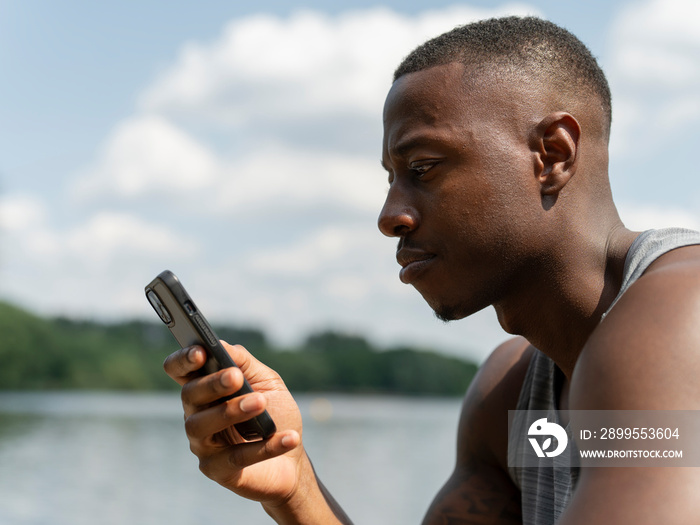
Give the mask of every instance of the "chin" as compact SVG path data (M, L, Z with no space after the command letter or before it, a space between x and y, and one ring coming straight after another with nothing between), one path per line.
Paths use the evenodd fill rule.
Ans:
M445 323L449 323L449 322L458 320L462 318L454 315L450 313L447 313L434 310L434 314L437 319Z
M466 298L462 297L454 297L454 293L452 298L445 297L446 294L437 294L439 293L428 294L426 290L421 290L416 287L423 298L434 312L435 317L442 321L447 322L459 320L467 317L485 308L491 304L487 297L482 297L478 301L479 297L471 296Z
M436 318L444 322L456 321L470 316L482 310L490 305L488 302L473 302L473 301L457 303L447 303L442 301L430 300L424 296L424 298L433 311Z
M430 305L434 312L435 317L444 322L456 321L467 317L479 311L466 308L462 305L454 306L456 305L434 305Z

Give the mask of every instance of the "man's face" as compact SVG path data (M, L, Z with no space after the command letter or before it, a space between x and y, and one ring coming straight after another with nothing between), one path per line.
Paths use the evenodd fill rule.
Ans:
M535 218L540 201L533 171L534 157L528 146L527 104L513 95L518 90L491 84L483 74L481 80L464 75L465 67L457 62L402 76L392 86L384 107L383 165L389 173L389 191L378 221L380 230L386 235L398 237L397 259L402 268L399 275L403 282L412 284L440 317L447 320L462 318L498 301L521 284L531 249Z

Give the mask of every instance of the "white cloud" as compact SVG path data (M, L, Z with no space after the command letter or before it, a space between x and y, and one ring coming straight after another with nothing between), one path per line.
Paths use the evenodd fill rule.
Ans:
M52 224L42 203L32 199L5 197L2 203L2 217L20 217L24 221L13 221L13 229L4 231L2 262L0 266L0 294L24 304L31 304L33 308L53 314L70 314L84 317L130 315L142 307L140 290L155 269L162 270L166 261L189 260L198 252L199 244L186 236L174 233L166 226L154 224L124 212L103 211L76 225L62 229Z
M651 152L672 142L680 129L688 129L700 121L700 36L700 4L695 0L650 0L627 4L610 27L611 48L607 68L613 92L614 110L613 145L615 154Z
M88 264L112 264L118 260L143 260L149 257L165 255L170 256L179 252L195 252L198 247L196 242L177 235L164 226L148 223L137 217L125 213L104 211L90 218L86 223L66 233L63 242L72 256Z
M246 260L246 265L251 273L295 279L300 277L315 278L320 270L329 266L336 266L351 253L361 249L362 244L367 244L367 232L350 231L336 227L326 227L313 232L311 236L291 246L285 247L272 247L253 254Z
M341 296L352 282L355 289L346 296L367 299L374 293L391 300L388 296L403 297L408 288L398 284L398 265L394 258L394 241L383 237L378 232L363 226L337 225L321 227L312 231L302 239L284 246L271 246L252 251L242 262L242 271L252 277L275 282L285 281L293 286L301 284L311 292L323 295L330 291L331 295Z
M377 213L385 196L386 178L376 158L367 158L330 151L298 150L280 144L250 151L248 155L227 165L220 181L216 199L216 210L220 212L247 215L268 214L273 211L282 212L305 210L317 208L327 215L332 209L354 211L364 215ZM287 219L293 221L295 217L287 215Z
M210 186L217 177L219 170L217 160L207 147L196 140L185 131L158 115L143 115L130 118L118 124L108 139L95 165L78 179L75 188L77 195L83 198L106 194L114 194L127 198L152 193L166 194L190 191Z
M463 6L424 12L412 18L383 8L344 13L336 16L310 11L301 11L285 19L269 15L257 15L232 21L227 25L221 38L212 44L188 43L182 50L176 64L142 95L141 106L149 111L193 115L236 126L245 125L259 117L265 120L306 119L319 115L360 113L374 119L380 114L384 96L391 82L391 74L403 56L418 44L455 26L488 16L532 13L533 9L521 4L514 4L494 9L485 9Z
M26 230L44 222L47 214L46 205L34 196L25 194L19 195L12 194L0 197L0 230L11 232Z
M683 227L696 230L700 230L700 214L684 209L647 204L643 205L635 204L627 202L622 202L618 207L622 220L627 228L636 231L643 231L649 229L669 227Z
M664 49L662 42L636 42L632 40L624 40L624 45L616 57L618 70L632 81L643 83L647 86L676 89L681 86L691 84L698 80L698 72L696 56L691 55L692 49Z
M23 194L12 194L3 196L0 200L0 231L2 237L4 252L3 262L5 266L18 259L22 260L31 256L38 261L47 261L54 257L61 247L60 241L48 225L49 209L46 203L34 196Z
M492 9L459 6L407 16L380 8L331 15L305 10L284 18L267 15L256 15L230 21L219 38L209 43L190 42L184 45L175 63L142 93L141 106L143 111L118 124L107 139L95 164L84 172L73 191L91 199L110 195L127 201L140 197L165 197L181 206L187 201L206 198L207 206L199 206L198 214L214 213L253 219L261 214L286 213L288 228L294 228L294 211L339 211L376 216L384 196L385 176L379 167L382 105L395 66L415 45L458 24L490 16L531 13L535 10L519 3Z
M639 40L657 42L667 45L677 45L684 49L691 41L700 46L700 37L696 23L697 19L700 15L700 4L694 0L651 0L644 3L636 2L628 4L623 10L619 29L622 33L621 36L631 40Z

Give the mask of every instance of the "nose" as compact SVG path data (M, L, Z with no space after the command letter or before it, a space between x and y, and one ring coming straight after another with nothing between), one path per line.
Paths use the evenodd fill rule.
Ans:
M404 236L417 228L419 224L419 216L415 207L411 205L396 181L390 188L385 202L378 218L378 226L380 231L385 235L389 237L399 237Z

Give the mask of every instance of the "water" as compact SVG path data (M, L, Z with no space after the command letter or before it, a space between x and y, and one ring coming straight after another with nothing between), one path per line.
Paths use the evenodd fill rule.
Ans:
M0 525L121 525L130 524L177 525L225 522L250 525L273 523L258 504L241 499L203 476L198 469L197 460L188 450L178 394L67 393L0 393ZM304 443L320 477L357 525L382 525L420 523L430 501L452 470L455 452L455 440L460 400L339 396L322 396L297 396L304 420Z

